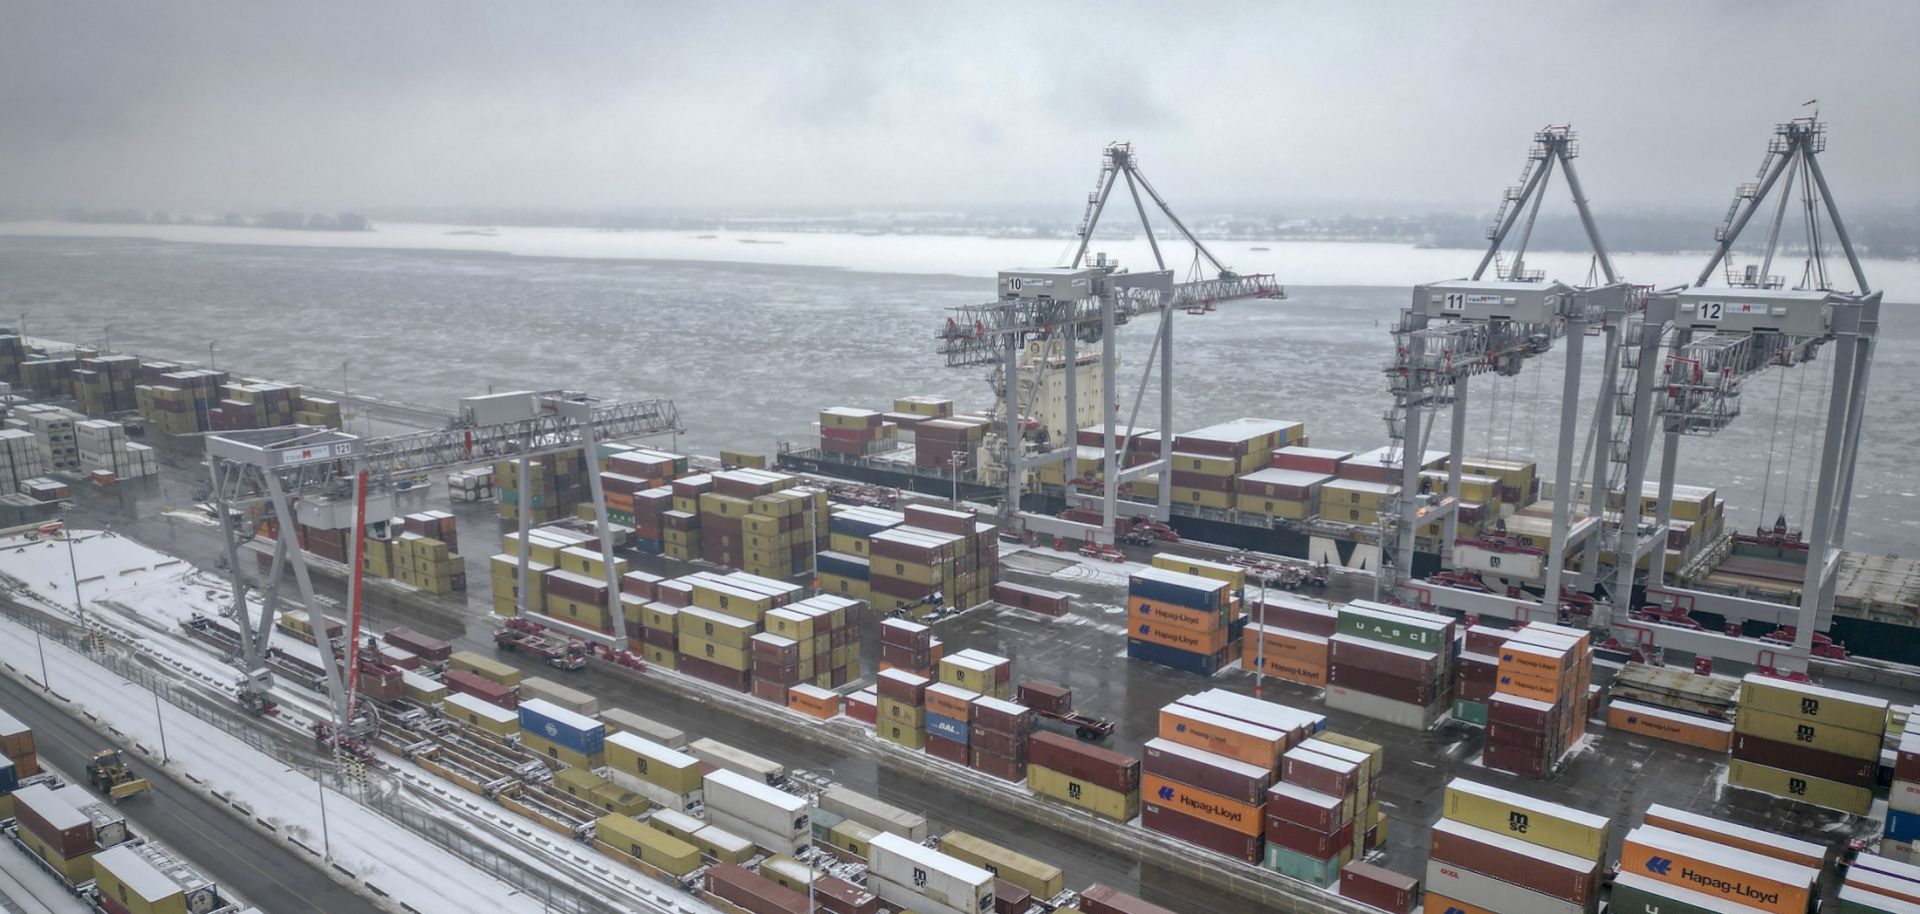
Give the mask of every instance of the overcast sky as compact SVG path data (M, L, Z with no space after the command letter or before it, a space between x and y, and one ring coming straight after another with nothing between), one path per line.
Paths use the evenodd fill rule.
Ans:
M0 205L118 205L186 210L447 206L611 207L1056 207L1071 213L1093 181L1104 142L1133 140L1146 172L1177 207L1351 206L1386 210L1431 205L1487 210L1518 173L1531 130L1569 121L1581 133L1581 174L1599 208L1718 208L1758 164L1771 128L1815 97L1831 127L1826 170L1845 208L1913 207L1920 198L1920 2L1138 3L861 3L85 2L0 0Z

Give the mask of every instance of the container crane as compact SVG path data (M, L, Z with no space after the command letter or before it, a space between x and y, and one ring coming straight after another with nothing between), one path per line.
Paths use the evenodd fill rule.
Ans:
M1115 536L1119 487L1145 474L1163 473L1154 518L1164 522L1169 516L1173 373L1172 313L1176 309L1204 312L1217 303L1254 298L1285 298L1285 291L1269 274L1238 274L1217 258L1182 222L1141 171L1130 143L1111 143L1105 149L1098 178L1077 228L1077 248L1064 266L1001 271L996 301L955 308L936 337L949 367L989 367L996 396L1005 475L1003 517L1031 532L1111 545ZM1102 372L1104 486L1100 500L1102 522L1099 526L1021 511L1020 496L1026 471L1075 458L1078 452L1078 346L1099 343ZM1071 425L1065 442L1049 441L1045 452L1028 455L1020 417L1031 414L1032 404L1019 402L1019 356L1029 342L1039 342L1040 362L1029 399L1036 397L1056 350L1063 352L1065 413ZM1124 182L1156 261L1154 271L1129 272L1101 254L1089 255L1093 235L1113 190ZM1114 331L1120 324L1158 313L1154 339L1123 433L1118 425ZM1157 359L1159 378L1161 445L1158 458L1128 468L1118 456L1126 451ZM1195 276L1178 283L1166 261L1141 196L1142 191L1195 250ZM1199 266L1203 258L1214 274L1207 277Z
M371 439L328 428L297 426L223 432L206 437L211 490L232 582L233 604L229 614L236 624L243 675L237 698L253 711L265 709L274 677L264 661L279 603L283 570L290 566L302 604L312 614L322 643L327 629L304 556L293 538L303 501L316 495L350 499L354 547L347 602L352 613L340 662L327 642L319 650L333 714L326 731L333 739L351 739L368 731L373 720L357 713L353 687L358 664L361 580L368 491L387 492L411 476L515 458L525 479L531 458L584 448L592 460L599 443L685 430L671 399L605 403L572 391L487 396L483 412L468 407L446 428ZM250 619L246 600L249 583L239 562L239 549L255 532L242 524L237 505L268 504L278 525L269 575L257 621ZM598 473L588 473L608 581L612 635L548 620L541 621L612 649L624 648L624 624L604 496ZM531 498L519 500L519 581L528 575ZM526 587L522 586L518 613L527 616Z
M1569 592L1564 561L1569 547L1597 537L1603 486L1596 486L1589 518L1576 524L1572 515L1577 409L1563 409L1559 429L1556 477L1559 481L1548 550L1506 550L1501 542L1458 538L1463 453L1468 422L1468 380L1478 374L1517 376L1527 360L1550 351L1556 340L1564 339L1563 405L1579 402L1584 339L1590 326L1602 332L1607 367L1589 446L1613 436L1610 424L1620 329L1644 299L1618 278L1572 164L1578 154L1577 135L1568 126L1549 126L1535 133L1519 184L1508 188L1486 235L1490 244L1469 278L1419 285L1393 331L1396 353L1385 369L1394 404L1385 416L1392 445L1400 452L1399 483L1391 552L1375 579L1387 590L1405 590L1421 605L1523 618L1542 610L1528 602L1413 582L1416 536L1421 528L1440 522L1443 561L1467 570L1542 582L1547 618L1557 618L1560 596ZM1525 268L1526 249L1554 170L1562 172L1604 283L1587 288L1546 281L1544 272ZM1440 406L1452 407L1445 492L1423 492L1421 482L1429 440ZM1596 475L1605 480L1606 457ZM1483 278L1491 265L1498 279Z
M1663 447L1654 527L1670 524L1680 437L1713 435L1738 417L1743 384L1771 367L1801 367L1827 345L1834 351L1825 421L1817 436L1819 460L1806 503L1811 527L1802 538L1806 567L1797 607L1668 586L1662 562L1650 562L1644 595L1653 607L1672 615L1698 611L1719 614L1730 623L1756 621L1793 628L1785 656L1772 658L1778 672L1803 673L1817 632L1830 627L1838 561L1846 530L1882 292L1871 289L1818 159L1826 144L1825 126L1816 114L1777 125L1755 182L1740 184L1716 236L1716 247L1691 285L1658 293L1654 301L1671 313L1675 324L1662 379ZM1796 179L1801 183L1800 208L1807 249L1802 275L1792 288L1771 272ZM1738 270L1732 264L1731 249L1773 192L1778 193L1758 263ZM1821 215L1847 261L1855 292L1837 290L1824 260L1830 250ZM1724 263L1726 287L1706 286ZM1638 631L1644 641L1665 633Z

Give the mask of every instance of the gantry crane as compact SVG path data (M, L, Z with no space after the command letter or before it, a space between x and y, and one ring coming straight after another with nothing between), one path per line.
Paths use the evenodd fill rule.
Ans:
M1411 583L1417 531L1440 522L1442 560L1470 571L1541 582L1548 616L1555 618L1564 586L1566 550L1597 537L1603 485L1594 486L1595 510L1576 528L1571 515L1579 487L1571 484L1580 393L1584 335L1590 326L1603 333L1607 368L1590 445L1611 438L1612 397L1620 328L1643 301L1634 288L1619 281L1574 169L1578 136L1567 126L1549 126L1535 133L1519 184L1508 188L1487 235L1490 245L1469 278L1415 286L1411 303L1394 329L1395 356L1385 369L1395 404L1385 416L1392 445L1400 454L1400 475L1390 561L1384 561L1376 579L1389 589L1409 588L1418 603L1466 610L1447 601L1460 593ZM1558 482L1548 551L1509 551L1496 541L1458 538L1462 462L1468 418L1468 380L1477 374L1517 375L1527 360L1549 351L1562 338L1566 357L1556 466ZM1543 271L1525 269L1526 248L1554 169L1563 173L1604 283L1588 288L1546 281ZM1420 476L1429 455L1426 446L1440 406L1452 411L1445 492L1424 492ZM1529 614L1522 601L1506 601L1508 618ZM1502 251L1517 224L1509 265L1502 262ZM1595 476L1605 481L1608 460L1603 454ZM1490 265L1496 267L1496 279L1483 278Z
M1654 299L1675 321L1663 379L1663 448L1654 527L1663 530L1670 522L1680 437L1713 435L1736 420L1743 383L1769 368L1801 366L1830 344L1833 356L1825 424L1818 435L1819 464L1807 500L1811 526L1800 539L1807 563L1797 607L1667 586L1662 562L1650 562L1646 583L1646 600L1671 612L1703 611L1718 614L1732 623L1755 621L1794 627L1789 653L1772 659L1779 672L1803 673L1815 633L1830 626L1840 549L1845 535L1882 293L1870 287L1820 165L1827 135L1817 114L1777 125L1755 182L1741 184L1716 235L1716 248L1691 286L1660 292ZM1796 179L1801 184L1800 213L1805 230L1806 264L1793 288L1771 271ZM1758 263L1736 271L1731 262L1731 249L1771 192L1779 193ZM1847 261L1856 292L1836 291L1824 261L1828 248L1820 218L1824 214ZM1726 287L1705 286L1724 262Z
M368 720L355 714L351 675L342 677L295 533L303 498L325 495L352 499L354 540L348 599L351 610L343 660L349 672L356 671L366 492L389 490L395 482L415 475L516 458L525 480L531 458L583 448L593 461L599 443L684 430L671 399L605 403L571 391L491 396L485 416L466 409L447 428L370 439L333 429L305 426L221 432L206 438L211 489L233 586L231 615L238 631L243 676L237 696L252 709L264 707L273 678L264 660L278 606L283 569L291 567L302 604L312 616L333 713L332 733L348 738L367 729ZM240 565L239 548L254 535L237 506L268 503L278 526L270 570L257 621L250 618L246 600L249 582ZM608 586L611 635L542 618L541 623L611 647L625 647L624 624L604 496L598 472L587 473L597 513L597 527ZM532 498L524 494L519 501L519 581L527 580ZM525 616L527 585L519 589L518 613Z
M1186 227L1140 171L1130 143L1111 143L1105 149L1098 179L1077 229L1077 247L1065 266L1001 271L996 301L955 308L937 336L949 367L991 367L1002 440L1005 499L1001 516L1029 531L1109 544L1113 543L1119 486L1144 474L1162 474L1154 516L1163 522L1170 515L1173 365L1172 311L1207 311L1216 303L1253 298L1285 298L1284 289L1268 274L1238 274L1223 263ZM1021 511L1020 501L1025 471L1074 458L1078 451L1078 344L1100 344L1104 403L1102 525L1096 526ZM1056 348L1063 353L1065 414L1070 423L1065 442L1049 441L1045 452L1028 455L1020 417L1031 413L1032 404L1019 402L1019 357L1027 343L1038 341L1041 355L1030 397L1037 395ZM1103 255L1089 255L1093 234L1113 189L1124 181L1156 261L1155 271L1129 272ZM1157 311L1159 321L1122 436L1117 423L1115 327ZM1157 359L1159 379L1160 453L1157 459L1129 467L1118 456L1126 452ZM1166 262L1140 194L1142 190L1195 250L1194 277L1178 283ZM1200 260L1212 267L1213 277L1203 276Z

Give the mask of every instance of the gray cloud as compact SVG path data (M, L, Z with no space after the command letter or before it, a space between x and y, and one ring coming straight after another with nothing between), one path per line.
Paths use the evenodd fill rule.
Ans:
M70 3L14 1L0 8L0 205L135 205L178 209L504 205L552 207L1068 205L1090 179L1101 143L1131 138L1165 194L1197 205L1426 204L1488 208L1517 171L1529 131L1551 121L1581 129L1587 190L1600 208L1718 205L1758 161L1770 127L1816 96L1833 128L1829 167L1844 206L1911 206L1920 196L1920 170L1911 165L1920 90L1907 62L1920 34L1920 6L1909 2L1763 3L968 3L964 4L774 3Z

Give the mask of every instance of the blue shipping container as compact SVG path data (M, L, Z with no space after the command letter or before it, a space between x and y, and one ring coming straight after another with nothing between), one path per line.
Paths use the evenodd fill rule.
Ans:
M663 541L637 538L632 541L635 549L642 554L658 556L663 553Z
M884 523L864 518L847 516L836 514L829 518L829 532L864 538L870 537L874 534L890 528L895 524Z
M930 735L936 734L953 741L964 743L969 742L969 724L950 717L929 712L924 715L925 731Z
M521 702L518 709L521 729L584 755L593 755L604 752L605 724L577 715L538 699ZM568 720L587 721L591 726L576 725Z
M1207 611L1219 610L1224 606L1227 583L1158 569L1150 569L1130 576L1129 595L1165 604ZM1181 582L1181 577L1195 583Z
M1226 651L1210 655L1184 651L1164 645L1129 638L1128 644L1128 657L1188 672L1210 676L1225 663Z
M868 559L838 552L822 551L817 554L816 559L818 572L864 581L869 580L870 574L870 563Z
M13 762L4 755L0 755L0 795L12 794L19 787L17 770Z
M1886 815L1884 836L1899 841L1913 841L1920 840L1920 815L1889 810Z

